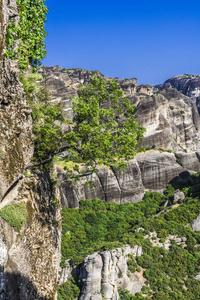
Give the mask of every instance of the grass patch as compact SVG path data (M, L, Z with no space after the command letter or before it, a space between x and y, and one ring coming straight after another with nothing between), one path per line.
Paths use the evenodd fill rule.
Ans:
M21 227L25 224L27 215L27 211L26 208L25 203L21 202L22 203L16 203L5 206L4 208L0 210L0 216L18 232L20 231Z
M53 160L56 164L57 165L63 167L63 168L66 167L69 169L71 169L71 170L75 167L76 163L72 161L66 161L68 160L61 158L63 157L57 157L57 156L53 158Z

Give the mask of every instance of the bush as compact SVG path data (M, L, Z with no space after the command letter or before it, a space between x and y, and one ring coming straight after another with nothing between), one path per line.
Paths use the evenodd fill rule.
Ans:
M0 216L17 231L19 232L21 228L25 223L26 222L27 212L26 207L24 202L20 202L22 203L16 203L5 206L4 208L0 210Z
M60 285L57 290L58 294L58 300L73 300L78 299L78 297L80 293L80 289L73 278L70 280L69 280L63 284Z

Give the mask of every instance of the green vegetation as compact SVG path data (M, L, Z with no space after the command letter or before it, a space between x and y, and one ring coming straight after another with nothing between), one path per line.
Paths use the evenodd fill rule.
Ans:
M100 77L92 77L88 85L84 85L80 87L78 92L79 98L73 98L73 104L72 106L74 115L73 122L75 124L72 131L65 135L65 141L70 144L68 151L74 155L74 157L80 157L86 162L85 167L95 172L97 165L113 166L122 169L126 167L126 161L133 157L136 152L137 143L141 140L145 129L138 125L133 115L134 113L134 109L131 105L128 99L124 98L124 92L120 90L118 84L114 81L107 81ZM117 123L116 116L123 113L124 119ZM106 103L110 103L110 107L106 108Z
M177 153L175 153L176 161L179 165L183 165L181 163L181 159L179 157Z
M182 109L180 112L181 114L185 114L185 113Z
M57 293L58 291L58 300L74 300L78 299L79 293L80 295L80 290L76 283L75 284L75 280L72 278L73 279L69 280L63 284L61 284L58 288Z
M136 154L138 141L142 139L145 129L138 125L134 117L135 109L131 105L128 99L124 98L124 94L115 81L107 81L99 77L93 77L88 85L81 85L78 91L79 98L73 98L73 103L72 107L74 116L72 124L63 117L61 107L57 104L51 104L49 92L40 84L41 76L37 74L32 74L27 76L21 74L20 79L23 84L29 104L32 109L34 139L35 145L34 160L37 166L50 162L54 156L66 150L69 151L66 160L74 162L79 161L84 162L84 168L79 164L69 166L65 163L65 169L68 175L77 179L81 176L87 173L95 172L97 165L113 166L122 170L126 167L126 162ZM62 123L67 123L71 130L67 133L63 134L61 127ZM109 102L109 108L103 108ZM66 146L62 146L62 141L66 142ZM122 116L118 122L119 115ZM75 176L73 169L77 172Z
M135 296L131 295L129 291L128 290L124 290L121 288L119 288L118 291L119 295L119 299L122 300L148 300L153 299L149 297L145 297L141 294L143 293L136 293L136 295Z
M192 231L191 227L187 225L196 218L200 210L200 203L199 199L200 191L200 174L195 174L188 182L180 182L178 188L185 192L186 198L179 203L179 206L164 208L165 199L172 199L174 189L170 184L163 194L147 192L143 200L138 203L129 203L119 205L115 203L107 203L98 199L81 201L79 209L71 209L63 208L62 258L63 266L65 260L71 258L74 264L79 264L84 257L96 251L109 250L127 244L132 246L137 245L141 245L143 249L143 256L133 258L130 254L128 260L128 268L131 273L141 267L145 270L143 276L147 279L141 293L138 293L133 297L128 291L119 289L120 299L136 300L143 299L181 299L179 300L199 299L200 295L200 281L193 279L200 271L200 249L197 244L200 244L200 233ZM143 237L150 232L156 232L161 244L163 243L169 235L180 237L186 237L187 241L178 245L175 240L171 240L171 245L168 251L162 247L154 246L150 240ZM144 231L136 232L135 229L139 227L143 227ZM159 211L164 211L160 215L156 215ZM142 295L146 293L146 298Z
M91 75L95 75L98 74L98 71L94 70L90 72L93 74Z
M46 16L48 9L45 4L45 0L17 0L18 7L19 13L19 23L15 24L11 20L7 28L6 35L6 41L7 47L6 52L6 56L14 59L18 59L20 69L26 70L29 64L32 66L33 70L36 70L38 65L40 65L42 60L46 55L46 52L44 40L46 36L46 33L44 29L44 25L46 21ZM17 49L13 49L13 44L15 40L19 40L19 45Z
M26 207L24 202L20 202L22 203L14 203L6 206L0 210L0 217L1 217L11 225L15 230L19 232L21 228L25 223L26 222L27 212Z
M174 106L170 106L170 109L173 110L174 110Z
M41 162L48 158L52 159L53 156L58 150L62 143L62 138L63 136L60 125L56 124L56 121L64 122L64 119L62 115L62 111L60 106L57 102L56 104L50 102L50 95L46 87L40 84L41 76L37 74L31 74L25 75L21 73L20 77L20 81L23 83L23 87L26 94L26 98L29 105L32 110L33 123L34 143L35 144L34 151L34 162Z
M80 209L71 209L63 208L63 218L62 241L62 265L66 259L72 259L73 263L76 264L80 263L84 257L98 250L110 250L116 247L120 247L127 243L132 245L132 246L137 244L137 240L135 238L134 229L144 220L160 211L166 201L166 197L158 193L153 193L147 192L143 200L138 203L128 203L119 205L115 203L110 203L104 202L98 199L84 201L80 201ZM126 235L124 234L130 231L130 235ZM142 233L138 233L139 237Z
M73 159L69 157L62 158L64 157L55 156L53 159L53 162L57 164L56 165L63 167L63 169L67 169L72 170L75 168L76 164L77 163L80 161L73 161L69 159ZM81 165L80 163L80 167L83 163L83 161Z

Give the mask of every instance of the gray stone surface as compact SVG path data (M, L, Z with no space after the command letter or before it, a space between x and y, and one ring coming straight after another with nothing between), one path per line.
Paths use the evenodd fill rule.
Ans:
M156 146L157 148L170 149L174 151L184 151L185 148L189 151L196 152L199 148L199 144L200 122L197 109L191 99L174 89L169 88L161 91L160 94L153 93L153 88L149 85L144 85L138 86L136 78L119 80L119 78L114 78L129 99L132 105L138 107L138 110L135 116L140 125L144 126L146 129L144 140L142 144L145 148ZM59 65L54 67L43 67L40 71L46 73L45 81L43 82L51 92L53 101L60 101L64 109L66 117L72 120L73 116L71 106L70 108L72 96L77 96L78 85L87 83L90 78L97 75L104 76L98 71L90 71L82 69L63 70Z
M136 161L137 159L141 172L141 176L143 184L145 188L153 191L160 191L164 189L170 181L181 174L184 170L180 165L176 163L176 161L175 157L173 153L169 153L167 152L161 153L157 151L149 151L149 152L142 154L138 154L136 157Z
M200 280L200 274L199 274L195 276L196 281L197 280Z
M146 96L142 98L138 104L138 109L136 115L135 114L137 120L140 125L146 128L146 131L142 145L146 148L154 146L158 148L173 150L175 152L179 151L183 153L185 148L190 152L194 152L198 151L199 147L200 122L197 110L191 99L190 99L174 89L166 89L159 94L155 94L151 96L146 95Z
M180 159L181 163L181 164L186 170L191 171L199 172L200 170L200 165L198 157L198 154L194 152L187 153L183 152L177 152L177 157Z
M199 111L200 113L200 76L198 75L191 75L183 74L185 75L175 76L165 81L164 84L159 84L154 87L154 90L161 90L167 88L171 87L170 86L175 88L183 94L191 98L196 104Z
M200 231L200 215L199 213L198 217L191 222L191 226L193 231Z
M177 191L174 191L173 196L173 201L176 202L180 200L186 199L185 198L185 194L179 190L175 190Z
M126 245L122 248L118 248L110 251L98 252L95 253L86 257L80 266L73 268L68 262L68 265L62 272L60 279L60 284L66 281L69 277L70 272L81 280L82 287L81 292L79 299L82 300L100 300L104 299L109 300L119 300L118 287L129 290L132 295L137 294L135 293L140 292L144 284L144 282L140 280L136 273L131 273L128 271L128 267L127 263L128 259L128 254L132 254L134 256L142 256L142 247L138 246L132 248L128 245ZM65 277L64 274L68 274ZM126 275L129 273L129 276Z
M4 55L5 51L5 46L4 42L6 29L9 21L11 17L14 22L18 21L16 0L6 1L7 0L2 0L0 7L0 137L1 135L0 144L0 201L7 190L23 172L25 165L29 163L33 153L32 130L32 126L31 111L26 104L23 90L19 81L18 78L19 71L17 67L17 62L6 59ZM16 47L15 43L12 47Z
M162 153L158 151L149 151L145 153L136 155L135 159L130 161L126 170L122 174L112 169L108 169L104 167L99 167L97 174L94 174L87 179L92 181L94 185L94 189L89 188L89 186L85 185L87 178L82 179L74 185L66 178L64 169L63 171L61 167L58 167L58 176L60 184L60 189L62 205L66 207L75 208L79 207L79 201L82 200L91 199L96 197L108 202L124 203L128 203L141 201L144 195L145 189L153 191L161 191L166 187L169 182L183 173L185 169L177 163L174 154L166 152Z
M94 184L94 190L90 190L87 186L84 186L86 179L81 179L80 182L73 186L66 179L63 171L59 169L59 176L61 184L61 188L62 202L64 206L73 207L78 207L79 199L84 199L97 197L103 200L110 202L114 201L118 203L136 202L141 200L144 194L145 189L161 191L165 188L170 181L177 177L186 170L190 172L195 172L200 170L199 156L200 150L199 138L200 132L200 121L196 107L190 99L176 90L170 88L163 90L158 94L154 93L152 87L148 85L144 85L138 86L136 78L119 80L119 78L114 78L120 88L124 90L132 105L138 107L135 117L140 125L146 128L143 142L139 145L148 148L154 147L175 152L181 163L179 166L173 153L153 151L141 155L137 155L135 159L128 163L128 167L123 174L119 173L114 170L108 170L103 167L99 168L98 174L91 177ZM72 112L70 106L72 96L77 96L77 89L79 84L83 83L87 83L90 78L97 75L102 76L100 72L93 72L81 69L64 70L57 66L55 67L47 67L41 68L41 72L45 72L46 76L44 83L52 91L52 101L58 100L62 103L67 117L73 118Z
M117 182L118 182L121 193L120 196L120 203L126 203L137 202L141 200L143 198L144 194L144 185L142 181L141 172L137 159L133 159L135 160L131 160L127 165L127 168L125 169L123 173L119 172L116 172L114 169L113 171L116 177Z
M16 300L27 300L56 299L56 292L60 253L60 239L61 225L55 226L55 219L61 219L59 207L57 213L53 207L52 200L53 195L50 191L48 174L42 174L38 172L37 175L31 175L27 178L23 175L33 155L33 147L32 124L31 110L26 103L25 95L21 84L18 78L19 73L17 61L7 59L5 56L5 34L8 23L12 19L16 24L18 21L18 13L16 0L0 0L0 209L6 204L24 202L26 206L28 214L27 221L22 229L18 234L7 222L0 218L0 264L4 268L0 268L0 299ZM54 194L59 200L59 191ZM13 48L17 46L18 40L13 44Z

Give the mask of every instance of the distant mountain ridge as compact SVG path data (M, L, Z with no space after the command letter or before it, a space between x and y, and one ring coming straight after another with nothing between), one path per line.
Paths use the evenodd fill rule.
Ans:
M175 76L167 80L162 84L157 84L154 88L154 90L155 92L161 90L171 87L176 89L182 93L183 94L191 98L193 102L195 102L198 109L199 115L200 113L200 75L193 75L185 74L183 75Z

